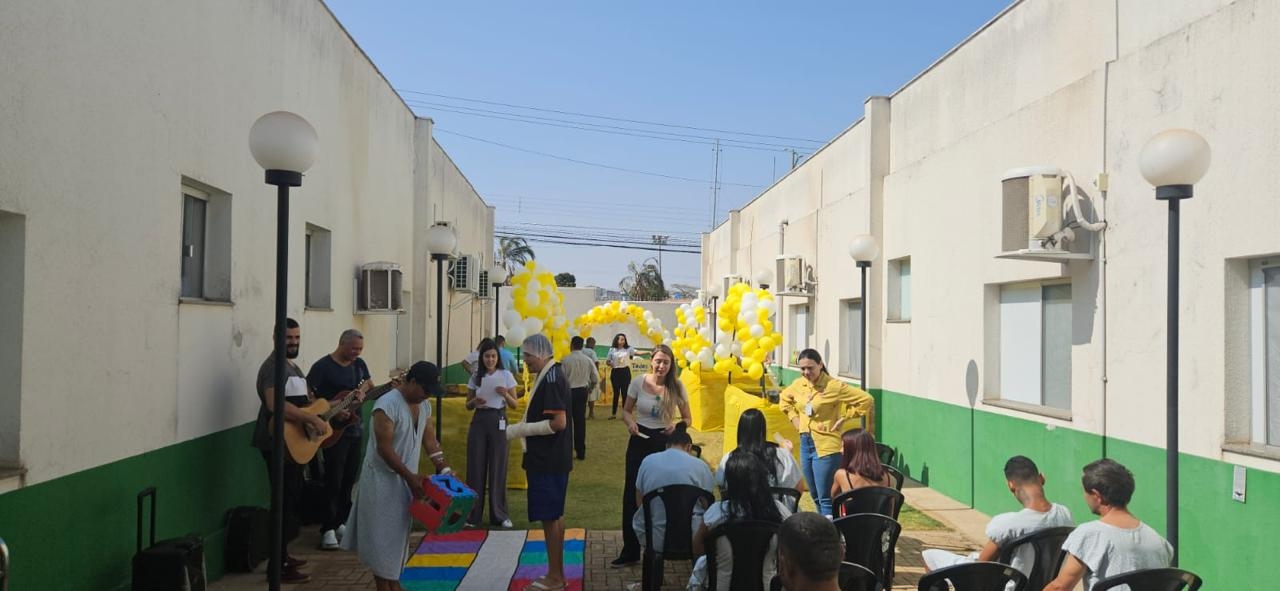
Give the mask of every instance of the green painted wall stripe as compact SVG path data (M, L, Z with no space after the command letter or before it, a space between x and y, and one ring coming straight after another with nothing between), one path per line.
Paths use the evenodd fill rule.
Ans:
M194 533L205 535L206 560L211 579L223 573L224 515L229 508L240 505L267 506L269 486L261 453L249 446L252 423L0 495L0 532L12 550L12 589L127 589L130 576L130 560L135 551L135 497L145 486L157 486L157 535L160 539Z

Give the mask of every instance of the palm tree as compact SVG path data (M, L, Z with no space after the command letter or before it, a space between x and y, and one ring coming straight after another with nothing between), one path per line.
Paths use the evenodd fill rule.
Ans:
M620 281L619 288L628 299L639 301L659 301L668 299L668 294L660 271L655 258L650 258L639 264L633 261L628 264L628 270L629 276Z
M515 275L524 264L536 258L534 251L522 236L498 237L498 250L495 254L495 260L504 265L508 272L508 283L511 276Z

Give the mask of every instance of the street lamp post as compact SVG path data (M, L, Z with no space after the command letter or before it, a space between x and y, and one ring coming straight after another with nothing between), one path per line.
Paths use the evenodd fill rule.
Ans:
M713 284L706 290L710 297L711 310L710 311L710 322L713 340L713 345L717 344L719 330L716 317L717 311L717 304L720 292L719 286Z
M457 239L453 228L446 222L437 222L426 231L425 241L432 260L436 263L437 276L436 321L436 351L435 362L437 367L443 372L444 365L443 306L444 263L452 257L457 244ZM434 413L436 434L438 438L442 438L442 395L437 392Z
M1168 201L1168 249L1166 396L1166 536L1174 551L1173 567L1177 565L1178 553L1179 522L1178 401L1179 306L1180 202L1193 196L1193 186L1207 172L1210 162L1210 149L1208 143L1197 133L1184 129L1170 129L1155 135L1144 145L1139 158L1139 168L1143 176L1155 189L1156 199Z
M860 321L861 326L860 345L860 366L859 371L862 390L870 392L867 378L868 370L866 362L867 352L866 338L868 329L866 321L868 305L867 274L872 262L878 255L878 245L874 237L870 235L858 235L851 240L848 250L850 257L856 262L856 266L860 269L861 284Z
M772 282L773 274L769 269L762 269L756 273L754 277L759 288L767 290Z
M280 590L283 559L283 504L284 452L283 411L285 404L285 329L287 301L289 188L301 186L302 174L314 163L318 150L318 137L313 127L301 116L285 111L277 111L261 116L252 126L249 135L250 152L265 172L265 183L277 186L277 233L276 284L273 366L273 441L271 470L272 480L271 519L271 552L268 570L269 588L274 591Z
M500 314L499 295L500 289L507 279L507 270L502 264L497 264L490 272L489 276L493 289L494 287L495 325L494 339L500 334Z

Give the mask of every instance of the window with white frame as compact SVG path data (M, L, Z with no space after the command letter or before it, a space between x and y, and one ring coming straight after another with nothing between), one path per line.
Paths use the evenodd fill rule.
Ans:
M888 320L900 322L910 321L912 313L911 306L911 263L910 256L889 261L888 268L888 304L887 308Z
M810 337L812 330L810 305L804 304L791 306L791 350L789 358L792 366L797 363L799 352L810 347Z
M216 301L230 301L231 241L231 204L230 195L207 186L184 179L181 189L182 205L182 231L180 285L180 297Z
M999 367L998 392L988 392L988 397L1005 401L1069 411L1071 407L1072 299L1070 283L1002 285L999 289L998 335Z
M1272 446L1280 446L1280 257L1252 262L1251 266L1250 295L1251 380L1251 442Z
M307 223L305 235L305 307L316 309L331 309L331 232L325 228Z
M862 320L861 316L862 308L862 303L860 299L842 300L840 306L840 343L839 374L843 376L861 378L862 374Z

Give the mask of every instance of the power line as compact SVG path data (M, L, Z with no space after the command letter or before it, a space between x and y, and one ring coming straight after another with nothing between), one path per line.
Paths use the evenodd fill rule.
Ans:
M498 106L535 111L629 123L725 134L783 140L807 142L817 144L826 144L824 140L819 140L736 131L631 119L536 107L440 94L404 89L397 89L399 92Z
M695 208L662 205L657 206L645 201L626 201L619 203L612 201L598 202L589 197L578 198L566 197L539 197L523 195L489 194L481 193L487 202L497 203L505 203L523 208L541 205L554 204L571 207L584 207L596 205L603 205L612 210L621 209L632 209L645 213L658 213L687 212L691 215L699 211ZM661 211L655 211L659 206Z
M629 173L689 182L708 183L708 180L626 168L605 164L581 160L515 146L491 140L476 137L436 127L435 131L513 150L578 164ZM720 182L719 185L728 185L752 188L761 188L761 185L726 182Z
M530 238L526 240L532 242L565 245L582 246L631 250L657 251L656 247L640 245L633 246L614 243L595 243L539 238ZM667 249L664 251L670 253L691 254L701 254L701 250L680 250ZM512 236L505 236L495 233L495 236L502 237L514 237Z
M551 228L566 229L606 230L613 230L628 231L646 234L656 233L660 231L658 230L626 228L599 226L586 226L566 224L547 224L528 222L515 222L505 226L527 226ZM669 234L678 235L683 234L697 236L702 232L694 231L681 231L661 230Z
M419 101L407 101L411 106L427 108L437 111L492 119L614 135L701 145L714 145L715 138L692 135L587 123L477 109L462 106L444 105ZM725 147L768 152L785 152L792 149L789 145L754 142L746 142L742 140L724 139ZM657 133L666 135L651 135Z
M638 236L595 234L578 234L567 236L560 234L553 234L534 232L517 232L504 228L495 229L495 235L500 234L508 236L517 236L528 239L535 238L566 239L600 242L615 242L641 244L648 244L652 242ZM696 244L691 241L677 241L669 243L674 246L684 248L700 248L700 244Z

